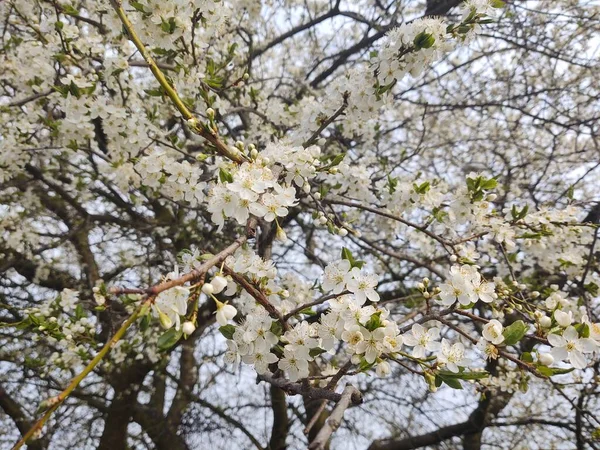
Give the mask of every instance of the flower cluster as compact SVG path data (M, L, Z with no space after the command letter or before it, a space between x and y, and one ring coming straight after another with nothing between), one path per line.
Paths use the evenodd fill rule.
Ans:
M322 286L325 291L330 291L334 294L339 294L345 290L349 291L354 294L357 305L363 305L367 299L373 302L377 302L380 298L375 289L378 283L377 278L374 274L369 274L364 272L358 267L351 267L350 261L346 259L341 259L327 265L324 272L324 280Z
M246 162L239 166L231 168L231 172L227 172L221 167L220 172L221 182L213 186L209 194L207 210L212 214L211 219L221 229L226 218L235 218L239 224L245 224L251 214L270 222L288 214L288 208L295 206L297 202L295 189L291 186L283 185L278 182L276 173L267 166L267 161L262 159L252 162Z
M466 265L458 266L456 265L451 267L449 280L445 283L440 285L439 303L446 306L450 306L457 301L464 306L474 303L480 300L486 303L490 303L498 296L495 292L495 283L483 281L481 276L476 266Z
M178 161L164 151L157 148L141 158L135 165L135 169L143 181L144 186L157 191L174 201L187 201L193 208L204 200L204 190L207 184L200 180L202 173L201 169L196 165L192 165L187 161Z

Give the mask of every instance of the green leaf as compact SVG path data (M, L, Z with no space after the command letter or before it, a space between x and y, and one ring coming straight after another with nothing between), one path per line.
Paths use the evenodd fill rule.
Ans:
M169 349L175 345L179 341L183 334L182 329L177 330L173 327L168 330L159 337L158 342L158 346L159 350L164 351Z
M497 180L493 178L487 180L482 183L481 188L485 190L489 190L493 189L497 187Z
M466 380L474 380L483 379L489 377L489 373L485 371L469 372L459 371L461 372L455 373L450 371L440 370L437 373L445 378L452 378Z
M140 2L134 1L129 1L130 5L137 10L143 13L145 13L144 7Z
M438 386L442 384L440 383L439 385L437 380L438 378L442 381L447 385L453 389L461 390L463 389L462 385L458 379L454 377L448 376L442 373L437 373L436 376L436 386Z
M581 338L589 338L590 334L590 328L588 324L586 323L581 323L574 326L574 327L578 333Z
M381 311L379 311L375 313L371 315L371 316L365 325L365 328L370 331L373 331L378 328L383 326L381 322L381 317L380 319Z
M314 348L310 349L309 354L313 358L327 352L323 349L316 347L318 348Z
M330 164L331 167L334 167L340 164L343 160L346 155L345 153L340 153L333 158Z
M364 372L368 370L373 367L375 363L369 363L363 358L362 357L358 370L360 372Z
M546 376L551 377L551 376L564 374L572 372L575 368L552 368L540 365L536 367L539 373Z
M508 345L513 345L519 342L523 337L527 331L528 327L522 320L518 320L514 322L503 331L503 335L505 338L504 344Z
M175 19L176 18L172 17L167 20L166 22L165 20L161 18L161 28L164 32L169 34L173 34L177 27L175 21Z
M159 88L160 89L144 89L144 92L150 96L159 97L163 95L163 91Z
M140 330L143 332L145 332L149 327L151 320L151 318L149 314L148 314L144 316L140 322Z
M533 363L533 357L531 353L529 352L525 352L521 355L520 359L525 362L529 363Z
M78 15L79 13L77 9L70 5L62 5L61 8L63 13L67 15Z
M316 313L311 307L307 307L300 311L299 310L299 314L302 314L312 316L316 315Z
M423 31L414 37L413 43L416 49L429 48L433 46L435 42L435 39L433 35L424 31Z
M224 337L231 340L232 339L236 328L234 325L229 324L224 326L219 327L219 330Z
M283 334L283 328L282 324L278 321L274 321L271 326L270 329L270 331L274 334L279 337L280 336Z
M592 282L591 282L584 285L584 289L592 295L595 296L597 296L599 292L599 287L596 283Z
M352 263L354 260L353 256L351 252L351 251L344 247L342 249L341 258L347 260L352 264Z
M227 171L222 168L220 168L219 173L219 178L222 183L232 183L233 181L233 177L230 172Z
M491 5L494 8L502 8L506 5L505 4L504 0L492 0Z
M85 315L84 309L82 305L80 304L78 304L75 310L75 315L78 320L84 317ZM589 335L589 332L588 333Z

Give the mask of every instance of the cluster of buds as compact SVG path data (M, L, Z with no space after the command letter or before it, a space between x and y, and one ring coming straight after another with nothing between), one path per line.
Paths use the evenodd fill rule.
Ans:
M433 288L433 289L430 293L429 289L430 285L430 279L426 277L421 282L417 284L417 288L422 294L424 298L428 300L429 299L440 293L441 289L438 287Z

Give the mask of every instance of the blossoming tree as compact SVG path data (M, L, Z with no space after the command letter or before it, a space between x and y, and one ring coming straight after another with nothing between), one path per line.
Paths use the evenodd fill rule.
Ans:
M0 445L7 448L189 449L196 448L329 448L410 449L446 443L446 448L598 448L600 314L597 240L600 211L598 200L598 4L583 0L533 2L492 0L362 1L228 0L12 0L1 3L0 190Z

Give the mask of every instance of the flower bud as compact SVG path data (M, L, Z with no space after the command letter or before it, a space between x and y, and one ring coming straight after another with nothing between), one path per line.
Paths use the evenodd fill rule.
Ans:
M155 305L156 310L158 313L161 326L165 329L169 329L173 326L173 322L169 316L163 312Z
M314 195L314 197L316 200L320 200L321 199L321 195L320 192L316 192Z
M386 361L382 361L376 365L376 374L380 377L385 377L391 374L391 369L390 364Z
M553 356L551 354L547 353L540 353L538 357L539 363L545 366L549 366L553 364L554 360Z
M183 333L187 336L191 335L195 330L196 328L194 324L190 321L187 321L182 324L182 329Z
M338 235L342 237L343 237L347 236L348 232L348 230L344 228L340 228L338 231Z
M544 316L539 319L539 321L540 325L544 328L550 328L552 323L552 322L551 318L547 316Z
M572 312L570 311L567 313L560 310L556 310L554 313L554 317L556 321L560 326L565 328L571 325L571 324L573 320L572 316Z
M217 275L211 281L210 285L212 285L213 289L212 293L217 294L223 291L223 290L227 285L228 284L227 279L221 276ZM205 284L203 287L203 292L204 290L204 286L208 286Z
M214 293L215 290L213 285L209 283L205 283L202 288L202 292L206 294L206 295L210 295Z
M287 242L287 236L284 230L277 224L276 233L276 239L281 242Z
M215 116L215 110L212 108L208 108L206 111L206 113L207 117L211 120L213 120Z

